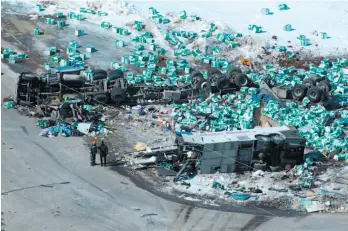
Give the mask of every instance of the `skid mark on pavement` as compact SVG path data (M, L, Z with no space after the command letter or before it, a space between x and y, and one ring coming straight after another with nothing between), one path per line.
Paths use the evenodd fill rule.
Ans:
M28 130L27 130L25 126L20 126L20 127L24 133L28 136L29 136Z
M186 223L189 219L191 215L194 208L191 206L189 207L188 208L185 215L184 219L184 223Z
M262 216L256 215L258 216L255 216L247 222L245 226L240 229L239 231L253 231L255 230L264 223L271 219L271 217L267 216Z
M198 224L202 221L208 212L204 212L204 214L199 218L197 220L193 226L188 230L191 231L195 228L196 228Z

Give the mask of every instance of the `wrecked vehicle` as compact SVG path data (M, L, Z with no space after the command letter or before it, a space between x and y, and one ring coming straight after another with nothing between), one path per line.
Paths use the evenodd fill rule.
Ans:
M219 76L219 78L208 78L212 81L218 80L214 86L218 86L219 89L225 92L229 89L238 90L243 87L254 87L259 88L261 92L265 93L280 101L283 100L291 100L300 101L307 97L310 103L314 104L321 103L328 109L335 109L347 105L343 103L348 101L347 96L342 93L342 95L334 95L332 91L330 82L323 76L316 75L312 75L312 77L306 78L300 83L296 84L293 86L288 87L277 84L270 76L268 76L258 84L248 77L250 70L244 71L236 67L230 67L224 75L219 69L212 68L212 76Z
M199 98L204 99L208 98L211 93L215 93L223 95L240 90L243 88L259 88L264 93L269 94L274 98L281 100L293 100L300 101L306 96L312 104L321 103L328 108L338 108L343 105L337 102L347 102L347 96L342 95L341 99L337 99L338 95L332 95L330 82L323 77L317 76L317 78L305 78L301 84L296 84L290 87L286 87L278 86L269 76L258 84L250 78L239 68L231 66L224 75L218 68L209 68L206 79L200 71L193 71L190 75L189 81L184 83L173 83L168 79L165 81L161 80L162 84L158 85L156 81L133 83L128 82L122 70L113 70L108 73L104 70L99 69L93 70L91 78L84 77L80 68L57 69L53 72L41 74L39 77L33 73L24 72L20 74L18 81L16 95L17 103L22 104L31 105L40 104L46 99L57 97L62 97L67 94L76 94L80 99L89 103L100 104L104 105L109 104L144 105L150 103L164 104L175 103L187 103L190 99Z
M199 170L201 174L213 174L217 172L223 173L240 172L255 169L264 170L262 171L270 170L283 169L288 165L292 166L302 164L304 160L304 153L306 141L296 130L292 130L285 126L280 127L260 128L232 131L216 132L187 132L177 133L176 146L171 147L164 149L152 149L147 151L132 153L131 161L135 164L143 164L147 165L155 164L159 166L160 175L176 175L176 179L182 174L188 171L192 174Z
M123 72L119 71L115 71L107 80L107 73L103 70L94 70L94 79L91 81L87 81L84 76L81 75L81 70L78 68L51 73L44 73L39 76L33 73L24 72L19 75L16 92L16 99L18 104L31 106L30 105L40 104L48 99L62 98L66 94L75 94L79 98L93 102L104 104L108 103L110 99L110 89L114 86L118 86L122 87Z
M129 85L124 77L124 73L119 70L112 70L109 74L104 70L93 70L92 79L88 80L82 75L80 69L70 69L52 73L45 73L38 76L34 73L24 72L19 75L16 91L16 100L18 104L30 106L42 103L48 99L62 98L65 94L74 94L82 100L90 103L101 104L106 104L110 103L117 104L126 104L131 105L144 104L148 101L158 103L173 103L171 102L181 103L186 101L191 97L197 97L200 95L208 95L211 91L209 83L205 80L196 77L192 84L188 84L183 86L150 86L141 84L133 85Z
M204 133L182 134L182 142L185 146L184 151L189 150L200 153L201 174L210 174L218 171L226 173L242 171L250 169L258 169L265 170L271 168L285 167L287 165L294 165L302 163L306 141L296 130L290 130L287 126L281 127L259 128L243 130L208 133Z

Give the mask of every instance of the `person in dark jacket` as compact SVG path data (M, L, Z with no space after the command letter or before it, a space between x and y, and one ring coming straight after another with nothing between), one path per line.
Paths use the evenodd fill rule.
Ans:
M106 158L108 154L108 149L107 145L105 145L104 141L102 141L100 146L98 148L100 152L100 158L101 166L105 165L103 166L106 167Z
M92 140L92 145L90 149L90 162L91 166L94 166L95 164L95 160L98 148L97 147L95 139L93 142Z

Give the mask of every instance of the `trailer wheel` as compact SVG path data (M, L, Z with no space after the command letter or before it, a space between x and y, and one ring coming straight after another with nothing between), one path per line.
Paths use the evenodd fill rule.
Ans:
M208 80L204 79L201 80L201 81L197 83L196 88L197 86L196 90L197 90L201 93L199 94L203 94L204 99L206 99L210 96L211 92L211 86Z
M101 73L98 73L93 75L93 80L97 80L106 79L107 77L107 76Z
M195 89L199 89L199 86L197 85L203 78L204 80L204 77L202 73L198 71L193 71L195 72L192 72L190 76L191 82L192 87Z
M104 70L100 69L97 69L92 71L93 75L98 74L108 75L106 74L108 73Z
M192 88L197 90L201 88L200 87L199 83L203 80L204 80L204 77L202 73L198 71L193 71L195 72L192 72L190 76L191 82L191 84Z
M92 75L94 80L102 79L106 79L107 75L107 72L105 70L99 69L94 70L92 71Z
M212 68L208 70L208 75L209 83L210 81L211 85L215 85L215 83L217 87L217 82L222 76L222 74L220 70L216 68Z
M192 78L190 79L197 77L204 78L203 74L199 71L193 71L190 76Z
M27 72L23 72L25 73L21 73L20 77L19 75L19 80L24 80L29 81L38 80L38 77L34 75L32 74L34 73Z
M224 90L229 88L230 87L230 83L229 79L224 77L220 77L217 81L217 84L216 85L219 90Z
M250 79L247 77L248 76L242 73L239 73L235 78L235 82L238 87L247 87L250 83Z
M293 98L298 100L302 100L305 96L306 95L307 87L305 85L301 84L297 84L293 87L292 94Z
M108 93L103 91L101 91L94 93L94 94L92 98L92 102L96 104L104 104L104 105L108 104L110 98Z
M319 88L323 89L323 91L327 93L328 92L331 90L331 86L328 80L324 80L320 81L317 85Z
M204 79L202 79L197 83L196 87L197 85L197 89L211 89L211 85L208 80Z
M123 71L119 70L111 70L109 76L110 80L121 79L119 78L124 78L124 74Z
M231 66L227 71L227 76L230 80L231 82L235 82L235 79L238 74L242 73L241 69L239 68L233 67Z
M325 77L314 74L314 76L313 74L311 78L317 83L325 79Z
M317 103L321 100L323 93L324 93L322 89L316 86L317 87L313 87L308 90L307 95L308 99L313 103Z
M114 103L119 103L123 102L126 98L126 93L125 89L115 87L113 88L112 89L110 93L111 99Z
M304 79L302 83L302 84L307 86L309 88L316 86L316 84L315 80L311 78L306 78L308 79Z
M38 77L34 76L22 76L21 80L22 78L22 80L31 81L38 80Z

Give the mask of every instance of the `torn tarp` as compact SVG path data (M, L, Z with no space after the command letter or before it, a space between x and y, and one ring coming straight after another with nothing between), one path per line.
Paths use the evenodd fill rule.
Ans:
M41 119L37 121L37 126L38 126L43 129L53 126L57 123L56 122L52 120L45 120Z
M50 137L54 137L58 135L64 136L68 137L73 135L73 132L69 125L63 122L59 122L57 125L46 128L41 131L40 135L43 136Z
M4 107L8 109L12 108L17 105L16 104L14 101L7 101L9 102L5 102L3 103L3 107Z

